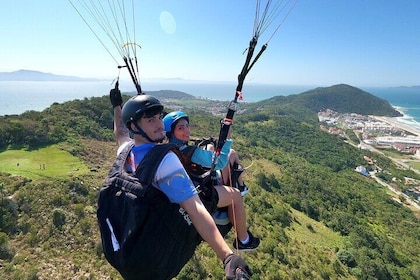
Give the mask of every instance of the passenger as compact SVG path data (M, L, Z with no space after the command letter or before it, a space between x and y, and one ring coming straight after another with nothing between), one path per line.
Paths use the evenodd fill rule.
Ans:
M260 245L260 240L252 235L246 226L246 213L242 197L240 192L238 189L226 186L222 184L219 184L215 186L219 199L217 206L219 208L228 207L228 211L229 219L236 231L237 239L233 243L234 248L243 251L248 251L256 249ZM176 111L168 114L163 118L166 134L170 142L178 145L181 152L186 151L188 146L188 142L190 139L190 132L189 119L188 115L180 111ZM196 148L190 158L192 162L206 168L211 168L214 151L207 150ZM232 139L227 139L222 149L218 163L215 168L219 169L223 168L227 161ZM229 130L228 138L230 138L231 130Z

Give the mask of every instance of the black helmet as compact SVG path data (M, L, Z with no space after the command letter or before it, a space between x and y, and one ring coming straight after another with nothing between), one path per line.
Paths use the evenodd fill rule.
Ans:
M150 95L136 95L127 101L122 108L122 119L128 128L130 129L130 124L135 121L142 117L145 113L149 113L150 111L158 113L163 110L163 106L158 99Z

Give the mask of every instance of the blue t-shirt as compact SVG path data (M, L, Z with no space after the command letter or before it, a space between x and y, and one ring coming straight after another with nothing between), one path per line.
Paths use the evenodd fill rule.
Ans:
M153 180L153 186L162 191L169 199L172 203L180 203L197 194L198 193L194 185L182 165L178 157L172 152L168 152L164 157L158 167ZM153 143L149 143L133 147L127 160L126 165L126 171L134 173L139 164L145 156L155 144ZM122 151L122 147L130 142L122 144L118 151L118 152Z

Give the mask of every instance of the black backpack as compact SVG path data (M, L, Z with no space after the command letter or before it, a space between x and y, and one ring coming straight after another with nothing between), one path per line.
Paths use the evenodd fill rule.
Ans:
M141 162L135 174L128 174L124 168L127 157L133 145L128 145L117 157L99 194L97 215L101 236L104 255L111 265L118 270L125 279L170 279L175 277L192 256L197 246L202 240L192 223L187 213L177 204L170 202L165 194L151 185L157 168L163 158L169 150L174 150L176 146L169 144L154 146Z

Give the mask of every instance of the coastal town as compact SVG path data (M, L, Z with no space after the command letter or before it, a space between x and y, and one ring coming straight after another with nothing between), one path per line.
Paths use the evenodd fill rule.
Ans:
M320 127L327 130L333 134L345 135L345 130L349 129L354 131L356 135L360 135L361 145L363 148L364 144L385 148L387 147L395 149L403 153L409 154L418 157L420 160L420 131L396 121L390 117L368 116L356 114L340 114L329 109L327 109L318 113L318 118L321 123L325 123L327 126Z
M387 156L392 160L400 167L412 170L420 175L420 131L414 128L397 121L396 118L355 114L341 114L329 109L318 112L318 118L321 129L330 133L342 136L347 143L357 146L360 149L380 153ZM403 184L408 187L402 190L392 185L387 184L374 175L378 172L382 171L380 167L375 166L375 160L365 155L366 166L356 166L355 171L365 176L373 178L396 193L413 206L420 209L420 181L413 178L405 178ZM354 132L354 137L357 137L356 141L351 142L349 132ZM391 157L387 151L399 155Z

